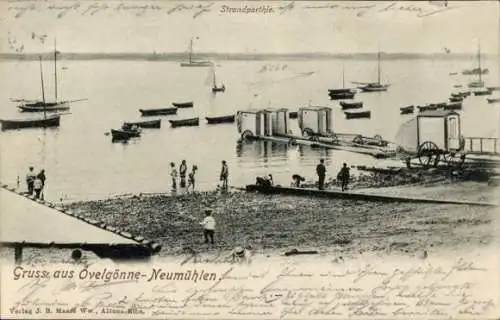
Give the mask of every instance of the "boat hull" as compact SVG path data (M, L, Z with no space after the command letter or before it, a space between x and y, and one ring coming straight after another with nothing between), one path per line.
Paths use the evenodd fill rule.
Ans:
M382 86L380 87L360 87L360 89L364 92L383 92L388 90L388 86Z
M169 120L171 127L175 127L192 126L199 126L199 118L190 118L192 119L173 120Z
M0 120L2 128L2 130L9 130L27 128L31 128L58 127L60 124L60 115L49 117L45 119L30 119L8 120Z
M407 106L409 107L404 107L400 108L400 113L403 114L413 114L414 112L414 106Z
M136 122L125 122L123 126L130 127L134 125L135 125L142 128L160 128L161 126L161 120L159 119L157 120L148 121Z
M486 91L476 91L472 92L474 93L474 96L480 96L489 95L493 92L489 90L484 90Z
M171 107L173 108L154 109L139 109L140 112L142 116L147 116L166 115L172 115L177 114L177 108L175 107Z
M370 118L371 116L371 112L369 111L365 111L361 112L344 112L346 119L353 119Z
M204 118L206 119L208 124L212 124L229 123L234 123L235 119L235 116L233 115L229 116L213 117L208 117Z
M194 61L190 62L181 62L180 65L182 67L210 67L214 64L212 62L208 61Z
M172 105L177 108L191 108L195 105L194 104L193 102L182 102L184 103L173 102Z
M363 102L347 103L349 102L340 102L340 104L343 110L352 109L359 109L363 107Z
M487 99L488 103L498 103L500 102L500 98L489 98Z
M346 92L334 93L330 91L329 94L331 100L351 99L353 99L355 95L355 93L353 92Z
M50 103L37 102L35 103L29 103L17 106L23 112L53 112L69 110L70 109L69 104L68 102Z
M113 141L114 140L126 140L134 137L138 137L140 136L140 132L139 131L135 131L119 130L111 129L111 133Z
M225 92L225 87L213 87L212 90L213 93L220 92Z

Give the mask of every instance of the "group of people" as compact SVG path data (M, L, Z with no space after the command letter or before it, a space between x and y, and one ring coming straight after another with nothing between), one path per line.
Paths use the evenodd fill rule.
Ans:
M35 198L44 200L43 199L43 190L45 186L46 177L44 168L37 175L35 172L33 167L31 166L28 171L26 175L26 179L28 194L31 195L35 194Z
M342 191L344 191L348 189L348 185L350 176L350 169L345 162L343 165L341 169L337 175L337 181L338 179L341 183L341 187ZM318 164L316 168L316 172L318 176L318 189L320 190L324 190L324 185L326 174L326 168L324 164L324 159L320 159L320 163Z
M178 170L177 169L175 163L173 162L170 163L171 170L170 174L172 183L172 190L177 190L177 181L178 177L180 178L179 185L180 189L185 189L188 193L191 189L194 193L195 185L195 174L198 169L197 165L193 165L190 173L187 175L187 167L186 160L182 160ZM227 189L228 185L229 170L227 163L224 159L222 162L222 166L219 178L222 184L222 189ZM187 186L186 183L186 174L187 176L187 182Z

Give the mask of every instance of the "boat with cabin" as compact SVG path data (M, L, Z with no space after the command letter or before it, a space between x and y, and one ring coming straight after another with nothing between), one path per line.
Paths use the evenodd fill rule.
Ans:
M169 107L167 108L145 109L139 109L139 113L140 112L142 116L147 116L166 115L173 115L177 114L178 107Z
M199 117L195 117L197 118L192 118L176 120L169 120L171 127L175 127L192 126L199 126Z

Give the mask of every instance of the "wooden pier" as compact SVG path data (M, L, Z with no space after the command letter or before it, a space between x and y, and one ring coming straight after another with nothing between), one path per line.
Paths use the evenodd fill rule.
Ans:
M309 188L304 188L286 187L272 186L268 187L256 185L247 185L245 188L247 192L257 192L265 194L275 194L292 195L314 197L322 197L326 198L350 200L385 202L399 202L445 204L479 206L485 206L494 207L499 205L494 203L441 199L432 199L409 197L389 195L371 194L349 191L320 190Z
M3 185L0 189L0 200L2 207L0 214L0 246L15 248L16 262L21 262L22 256L22 249L27 247L36 248L44 248L79 249L91 251L100 257L120 260L133 259L145 259L158 252L162 247L157 243L115 228L98 221L84 217L62 207L19 193L13 188Z

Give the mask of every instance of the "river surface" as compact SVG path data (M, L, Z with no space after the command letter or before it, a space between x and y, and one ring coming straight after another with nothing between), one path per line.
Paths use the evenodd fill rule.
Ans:
M329 175L335 175L343 162L358 165L400 165L396 160L378 160L368 156L340 151L312 149L305 146L289 146L272 143L254 142L237 148L238 131L235 124L206 125L203 120L205 116L225 115L249 108L286 107L293 111L309 104L333 107L333 131L371 136L378 134L392 142L400 126L413 115L400 116L399 107L445 101L452 92L459 90L454 85L466 85L473 78L461 75L462 69L474 67L473 60L400 60L382 61L382 82L393 84L386 93L357 93L356 100L364 101L364 110L372 110L372 119L346 120L337 102L328 100L327 89L342 87L342 69L344 69L346 86L352 86L351 81L367 82L377 80L376 61L365 60L293 61L217 61L217 82L226 84L226 92L213 95L209 89L210 68L181 68L177 62L165 61L64 61L59 62L59 99L89 99L73 103L69 114L62 117L60 127L53 129L28 129L0 132L0 182L16 186L18 176L22 189L27 167L45 168L47 176L45 198L52 201L98 199L115 195L145 192L166 192L170 190L169 163L186 159L189 166L197 164L197 188L207 190L217 186L221 160L228 160L231 186L241 186L254 182L256 175L273 174L275 182L288 185L292 174L299 173L312 180L319 158L325 158ZM38 61L1 61L0 118L8 119L29 116L19 113L10 98L36 99L41 97L39 66ZM179 109L177 116L162 116L162 129L146 129L141 137L125 144L111 142L110 129L120 127L123 121L140 120L139 108L167 107L173 101L195 101L194 109ZM461 115L463 136L499 137L500 105L487 104L485 96L471 96L465 100ZM54 97L53 63L48 61L44 65L45 93L48 100ZM491 71L484 79L487 85L499 85L498 62L485 60L482 65ZM200 127L171 128L167 120L187 118L197 116L201 119ZM291 120L291 130L298 135L297 120Z

